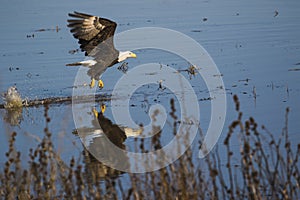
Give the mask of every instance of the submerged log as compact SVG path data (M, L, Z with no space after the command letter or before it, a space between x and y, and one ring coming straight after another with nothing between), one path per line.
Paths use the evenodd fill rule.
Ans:
M36 99L28 100L26 99L22 101L22 106L25 107L35 107L47 104L64 104L62 103L71 104L73 99L77 103L85 103L93 101L98 102L111 100L111 96L110 95L102 94L96 94L94 95L83 96L79 96L71 97L73 96L63 97L52 97L41 99ZM5 103L1 103L0 105L0 109L4 109L5 107Z

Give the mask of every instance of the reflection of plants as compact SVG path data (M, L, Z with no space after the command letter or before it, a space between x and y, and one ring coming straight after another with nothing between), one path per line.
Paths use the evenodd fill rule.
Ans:
M130 199L261 199L300 199L300 184L299 165L300 145L291 144L289 137L287 124L289 111L287 108L285 126L279 139L275 138L264 126L261 133L257 122L252 118L243 121L238 99L235 95L234 99L238 116L229 126L229 130L224 140L225 158L218 151L211 153L203 160L192 159L194 152L190 149L179 159L167 167L157 171L143 174L122 174L127 178L117 177L120 173L96 161L87 151L83 150L85 157L83 161L78 161L73 157L69 164L64 163L56 153L51 140L51 134L46 125L45 136L39 145L29 153L30 159L28 168L22 170L21 163L21 153L14 148L16 133L12 134L9 144L9 149L6 154L7 160L0 175L0 194L2 198L9 199L28 199L32 198L53 199L108 199L115 198ZM240 153L233 152L230 145L235 135L239 135L240 145ZM154 149L160 149L160 137L161 133L154 136L152 142ZM174 130L176 134L176 110L173 103L171 116L174 120ZM142 142L138 145L141 151L147 151ZM47 112L48 109L46 105L45 114L46 122L50 122ZM219 145L218 149L223 148Z
M22 113L23 112L22 107L17 107L19 108L10 109L6 109L6 113L4 117L4 120L9 124L13 126L16 126L20 124L23 118Z

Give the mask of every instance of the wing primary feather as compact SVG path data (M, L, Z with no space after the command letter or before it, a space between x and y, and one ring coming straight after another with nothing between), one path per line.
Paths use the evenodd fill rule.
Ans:
M68 15L71 17L78 18L82 18L87 19L94 16L91 15L82 13L74 11L74 13L69 13Z

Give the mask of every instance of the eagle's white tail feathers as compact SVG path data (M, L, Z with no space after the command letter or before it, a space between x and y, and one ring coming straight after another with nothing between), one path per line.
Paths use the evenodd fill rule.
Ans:
M94 60L87 60L83 61L74 63L66 64L66 66L81 66L90 67L96 64L97 62Z

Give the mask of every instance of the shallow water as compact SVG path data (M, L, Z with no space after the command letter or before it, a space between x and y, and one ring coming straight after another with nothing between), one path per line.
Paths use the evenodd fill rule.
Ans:
M0 9L2 28L0 34L1 47L0 52L0 93L5 92L9 86L16 85L22 96L30 99L63 96L71 96L75 77L79 68L64 67L66 63L78 61L84 59L83 53L70 54L69 51L78 48L77 42L72 36L66 26L67 13L76 10L103 16L113 19L119 23L117 33L130 29L151 26L168 28L184 33L198 42L206 49L217 65L224 81L227 94L227 112L225 125L219 143L222 144L228 125L236 116L232 99L232 94L237 94L241 102L241 109L246 117L253 116L259 124L263 124L276 135L280 135L284 122L285 107L290 107L291 111L289 117L289 134L293 141L299 141L300 97L300 72L295 70L300 69L300 16L299 12L300 2L295 0L290 2L256 1L242 3L234 1L185 1L181 2L161 1L144 2L136 1L126 1L104 2L94 1L89 3L68 1L61 2L43 2L31 0L26 2L4 0ZM0 110L1 115L0 128L3 132L1 136L0 154L1 166L3 165L4 155L8 148L7 141L12 130L18 132L16 147L26 156L29 148L36 145L39 139L43 137L43 130L46 122L43 116L44 107L23 108L22 119L19 125L13 126L6 122L5 118L7 114L5 110ZM66 161L72 156L78 156L82 150L80 139L71 133L75 129L71 105L67 103L60 105L51 105L49 111L51 119L49 126L56 147ZM169 101L174 95L168 90L158 90L158 84L138 89L130 102L130 110L134 120L140 123L147 124L149 120L147 113L147 106L160 102L169 112ZM148 49L137 51L138 59L128 61L129 70L140 64L155 62L171 66L177 69L184 69L188 67L185 61L173 55L159 51ZM206 131L210 118L210 100L204 100L210 96L199 74L190 80L191 84L196 92L201 111L201 128ZM112 68L107 70L103 78L106 87L97 93L110 94L115 84L124 73ZM108 108L104 115L113 121L109 102L105 102ZM167 143L171 139L165 136L163 143ZM170 131L172 127L166 126L163 131ZM255 100L252 89L255 88L257 95ZM147 105L144 100L147 96ZM274 11L279 11L277 16ZM127 144L131 143L130 138Z

